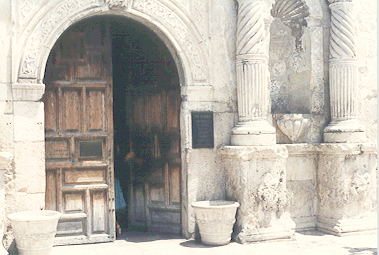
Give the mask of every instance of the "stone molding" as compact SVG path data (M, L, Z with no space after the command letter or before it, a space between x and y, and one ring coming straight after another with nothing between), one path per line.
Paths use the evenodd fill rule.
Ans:
M277 158L286 159L288 156L288 151L284 145L275 145L273 146L223 146L218 149L219 154L226 158L232 158L246 160L265 158L265 159L270 158Z
M31 84L17 83L13 83L12 86L13 100L16 101L37 101L41 100L45 91L45 84Z
M376 144L372 143L338 143L332 144L328 143L324 143L317 146L315 146L315 150L321 155L338 155L342 156L347 155L359 155L364 153L373 154L377 154L377 149Z
M206 62L205 50L200 43L201 37L199 33L187 14L166 0L136 0L132 1L126 0L66 0L58 2L54 5L50 1L41 7L42 11L36 14L41 18L34 17L21 37L25 40L20 40L19 46L21 59L19 63L18 76L18 81L27 80L33 83L40 82L43 78L47 58L56 40L65 30L69 26L77 21L94 15L109 14L137 17L137 19L148 25L153 26L153 30L160 30L165 35L175 48L177 54L181 56L186 75L186 81L189 85L194 81L204 82L209 80L209 76Z

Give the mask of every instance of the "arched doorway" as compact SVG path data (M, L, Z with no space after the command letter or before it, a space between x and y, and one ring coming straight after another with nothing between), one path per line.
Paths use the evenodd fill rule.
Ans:
M62 34L51 51L47 64L44 81L46 88L44 99L45 105L46 173L46 208L60 211L64 214L58 226L57 243L88 243L109 241L115 239L115 214L114 173L120 182L127 204L126 214L118 219L125 228L138 227L144 230L177 233L181 232L180 211L180 148L179 116L180 96L178 72L166 46L153 32L144 26L131 20L108 16L90 18L75 24Z

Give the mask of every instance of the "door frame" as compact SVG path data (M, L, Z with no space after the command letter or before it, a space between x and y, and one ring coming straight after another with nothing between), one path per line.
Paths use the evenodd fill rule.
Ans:
M191 151L191 139L190 111L199 109L191 109L191 105L186 103L189 96L197 101L194 93L197 88L212 90L209 84L209 72L207 65L206 51L199 32L186 14L176 6L166 0L157 0L157 9L152 10L143 5L143 1L137 6L130 6L126 9L112 8L103 2L89 1L83 3L77 8L68 9L68 14L56 21L57 15L63 7L69 7L71 0L60 1L54 0L46 4L51 6L38 13L29 26L29 36L23 38L18 44L20 54L19 63L14 70L17 77L13 87L16 92L18 88L28 91L30 97L41 98L44 92L44 84L42 82L48 56L52 47L61 34L71 25L83 19L94 16L111 15L130 18L142 23L154 31L163 41L172 55L177 66L181 89L182 100L180 114L181 156L182 160L181 167L181 210L182 234L186 237L192 237L195 231L194 213L191 207L191 203L196 201L196 194L190 194L188 188L188 157ZM167 15L162 15L157 10L161 8L165 9L173 16L174 21L167 20ZM44 23L54 21L48 30L40 31ZM211 99L205 99L208 103L205 110L211 110ZM37 130L41 135L45 132L38 125ZM44 155L44 146L39 149ZM36 41L41 44L41 48L34 42ZM45 171L45 167L40 169L41 173ZM27 83L35 85L23 86Z

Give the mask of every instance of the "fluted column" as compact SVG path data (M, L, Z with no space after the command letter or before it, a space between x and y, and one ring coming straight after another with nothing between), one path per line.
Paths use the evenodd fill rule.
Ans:
M239 5L238 10L238 14L236 55L237 69L237 93L239 122L232 130L232 136L231 141L232 145L271 145L276 143L275 128L267 122L270 106L269 76L268 67L268 32L266 28L268 19L265 19L264 4L261 0L238 0Z
M329 0L330 4L331 14L330 54L329 65L329 78L331 111L332 122L324 129L324 141L328 143L361 142L366 141L366 134L363 126L357 121L357 104L356 100L357 90L357 75L358 75L355 44L355 37L354 26L352 18L352 11L353 5L352 0Z

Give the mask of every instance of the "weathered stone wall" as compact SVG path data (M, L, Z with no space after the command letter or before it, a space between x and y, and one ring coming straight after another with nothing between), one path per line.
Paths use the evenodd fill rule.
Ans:
M358 92L356 96L358 97L358 114L359 118L365 126L368 138L372 141L377 141L377 60L377 1L363 0L359 1L354 1L354 22L356 26L356 44L358 67Z

